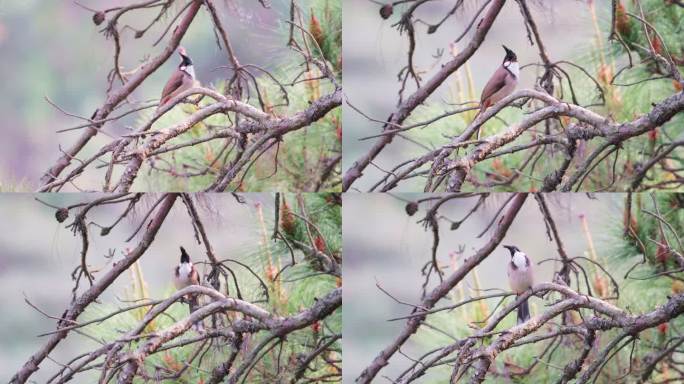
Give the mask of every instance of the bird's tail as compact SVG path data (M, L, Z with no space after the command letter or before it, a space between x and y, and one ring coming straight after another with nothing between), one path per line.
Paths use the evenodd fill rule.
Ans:
M473 123L488 107L488 104L484 102L482 102L480 108L477 113L472 120ZM476 139L480 141L482 125L481 127L480 125L475 133Z
M159 114L159 112L166 103L169 100L161 99L155 111L155 115Z
M199 300L197 295L190 295L187 299L190 314L194 313L199 307ZM201 320L194 323L193 326L194 327L196 331L201 332L204 330L204 325L202 320Z
M528 301L526 298L518 307L517 318L517 324L520 324L525 322L530 319L530 315Z
M187 302L188 302L190 314L194 313L199 307L199 301L197 296L195 295L188 295Z

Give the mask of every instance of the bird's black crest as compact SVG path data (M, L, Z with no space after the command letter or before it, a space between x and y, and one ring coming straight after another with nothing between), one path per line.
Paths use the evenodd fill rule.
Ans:
M514 52L504 45L502 45L506 53L506 55L504 59L504 62L507 61L517 62L517 56Z
M181 257L180 259L181 263L186 263L190 262L190 258L185 249L181 246L180 247L181 253Z
M517 246L509 245L503 245L503 247L508 249L510 252L512 257L515 253L516 252L520 252L520 250Z
M181 66L185 66L185 67L194 65L190 57L182 54L181 53L182 61L180 65Z

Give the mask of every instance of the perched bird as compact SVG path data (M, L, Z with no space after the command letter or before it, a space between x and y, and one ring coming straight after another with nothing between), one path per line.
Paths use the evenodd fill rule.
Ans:
M533 284L533 274L532 265L528 256L518 248L516 246L504 245L511 253L511 260L508 266L508 277L510 286L513 292L519 295L531 288ZM520 324L528 320L530 317L529 307L526 299L518 306L517 323Z
M158 107L158 111L160 109L174 97L183 92L193 87L195 83L195 73L193 64L184 47L179 47L178 52L182 60L177 70L172 75L167 82L162 92L161 99Z
M500 67L494 73L485 86L481 94L480 109L476 117L484 112L488 108L512 93L515 89L517 85L520 71L519 65L516 54L511 50L503 45L506 54ZM478 140L479 138L479 128L478 130Z
M180 264L175 269L174 280L174 284L177 290L180 290L191 285L199 285L200 283L199 274L190 260L190 258L185 249L181 245L180 250L181 251ZM188 295L185 299L189 306L190 313L195 312L199 306L198 296L194 295ZM196 325L199 330L201 327L201 323Z

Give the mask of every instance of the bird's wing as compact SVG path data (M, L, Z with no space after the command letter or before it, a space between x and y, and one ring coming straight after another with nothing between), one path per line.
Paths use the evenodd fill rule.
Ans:
M504 68L500 67L489 80L482 92L481 99L481 104L497 92L506 85L506 77L507 73Z
M184 73L180 70L176 70L172 76L168 81L165 86L162 92L160 104L164 104L167 98L177 89L182 86L183 82Z
M199 274L197 270L193 266L192 270L189 277L193 285L199 285L200 283Z

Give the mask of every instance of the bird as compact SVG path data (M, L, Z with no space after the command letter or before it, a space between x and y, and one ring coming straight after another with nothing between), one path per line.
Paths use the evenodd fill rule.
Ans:
M180 246L181 255L179 265L175 268L174 279L174 284L177 290L179 290L192 285L199 285L200 281L199 274L191 261L189 256L184 247ZM197 310L199 306L199 303L197 295L188 295L185 299L189 306L189 310L191 314ZM199 322L195 324L198 330L202 328Z
M510 245L504 245L503 247L509 249L511 256L511 260L508 266L508 278L511 289L518 296L528 290L533 286L533 274L532 265L528 256L517 247ZM517 324L520 324L530 319L529 305L526 298L518 307L517 316Z
M164 106L173 98L179 94L193 87L196 81L196 77L192 59L188 55L184 47L179 47L178 52L181 58L181 62L176 70L171 76L163 89L159 105L157 109L158 110Z
M502 45L506 53L502 63L489 80L482 91L480 103L480 109L475 118L476 118L488 108L512 93L515 89L518 83L520 69L516 54L504 45ZM478 128L478 141L480 136L480 131Z

